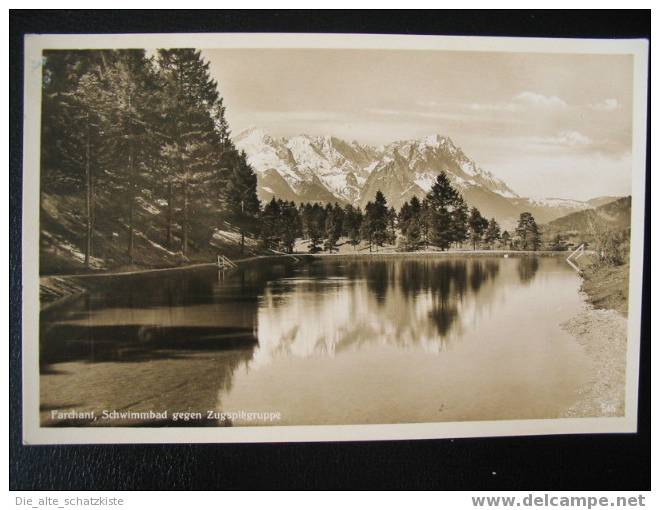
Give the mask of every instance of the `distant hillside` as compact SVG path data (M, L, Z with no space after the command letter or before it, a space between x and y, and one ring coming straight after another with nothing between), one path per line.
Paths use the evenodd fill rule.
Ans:
M593 237L594 225L599 230L605 229L612 232L622 232L625 238L630 228L630 197L625 197L595 208L568 214L541 226L544 241L551 247L563 246L563 249L572 249L583 243L590 247L595 241Z
M573 231L588 232L591 223L597 222L607 226L613 230L622 230L630 227L631 201L631 197L624 197L613 202L607 203L596 208L572 213L549 222L548 226L554 229L566 231Z
M593 208L597 208L604 205L621 199L626 197L616 196L602 196L598 197L585 201Z

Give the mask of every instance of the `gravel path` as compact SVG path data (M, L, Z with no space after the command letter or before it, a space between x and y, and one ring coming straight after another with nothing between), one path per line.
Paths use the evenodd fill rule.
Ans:
M562 324L563 328L575 337L578 342L584 347L587 354L593 361L593 368L589 383L579 391L577 402L564 413L564 417L586 417L623 416L625 411L625 375L627 344L627 319L614 310L596 309L586 304L584 309L576 316Z

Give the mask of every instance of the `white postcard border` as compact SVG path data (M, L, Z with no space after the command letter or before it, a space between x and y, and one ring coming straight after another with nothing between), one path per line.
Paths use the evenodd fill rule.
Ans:
M647 118L648 44L647 40L518 38L344 34L137 34L81 35L56 34L25 36L24 94L22 261L22 351L23 439L25 444L152 443L208 443L390 440L597 433L631 433L637 431L637 396L638 390L643 276ZM307 426L132 428L127 427L91 428L48 428L39 426L39 369L38 356L39 334L39 159L41 104L41 70L43 49L158 48L186 47L223 49L234 48L300 48L414 50L550 53L629 54L634 55L634 84L630 274L625 416L606 418L577 418L370 425L345 425Z

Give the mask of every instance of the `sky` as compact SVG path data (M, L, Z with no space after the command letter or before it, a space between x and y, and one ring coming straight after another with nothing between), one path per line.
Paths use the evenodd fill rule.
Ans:
M261 127L274 136L325 135L376 145L435 134L448 136L483 169L493 172L521 196L587 199L598 196L630 194L631 184L632 111L632 55L498 53L494 52L291 49L224 49L203 51L227 107L227 116L234 135L251 126Z

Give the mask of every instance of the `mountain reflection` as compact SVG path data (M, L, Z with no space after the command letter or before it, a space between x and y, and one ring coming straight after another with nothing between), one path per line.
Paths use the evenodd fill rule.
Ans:
M40 395L42 424L53 425L48 410L73 406L88 409L144 409L192 410L283 407L290 415L288 423L304 423L307 418L296 414L323 394L313 414L323 423L329 397L340 414L350 410L355 421L390 420L392 395L399 395L397 402L411 405L426 382L437 385L428 392L428 403L402 413L400 420L421 420L420 409L433 409L437 395L449 395L443 385L449 381L476 391L464 402L472 402L489 389L478 377L480 363L501 364L498 352L521 353L526 368L529 358L527 338L531 332L555 325L557 317L546 313L547 307L576 297L576 277L562 259L438 256L326 257L310 260L259 263L223 274L212 268L144 274L133 277L100 277L89 294L43 309L40 320ZM304 408L286 402L305 400ZM526 386L536 383L522 374ZM477 372L463 373L461 366ZM377 414L362 416L369 409Z
M540 265L536 258L528 257L506 261L494 258L418 258L353 259L329 258L299 265L285 264L248 268L226 275L210 270L172 272L165 277L158 273L132 278L108 278L101 289L61 308L41 312L41 370L48 373L50 364L69 361L141 361L202 351L243 350L240 360L259 367L278 356L332 356L338 352L357 349L366 344L378 344L402 347L420 347L430 352L441 352L464 328L474 326L500 290L508 285L527 284L535 277ZM498 287L493 283L506 273Z
M440 352L478 314L495 294L493 284L500 274L500 261L491 259L481 260L419 258L415 259L365 260L329 260L315 263L294 276L266 286L258 311L258 329L259 343L250 366L262 366L279 356L332 356L338 352L358 349L365 344L379 344L403 347L418 347L431 352Z

